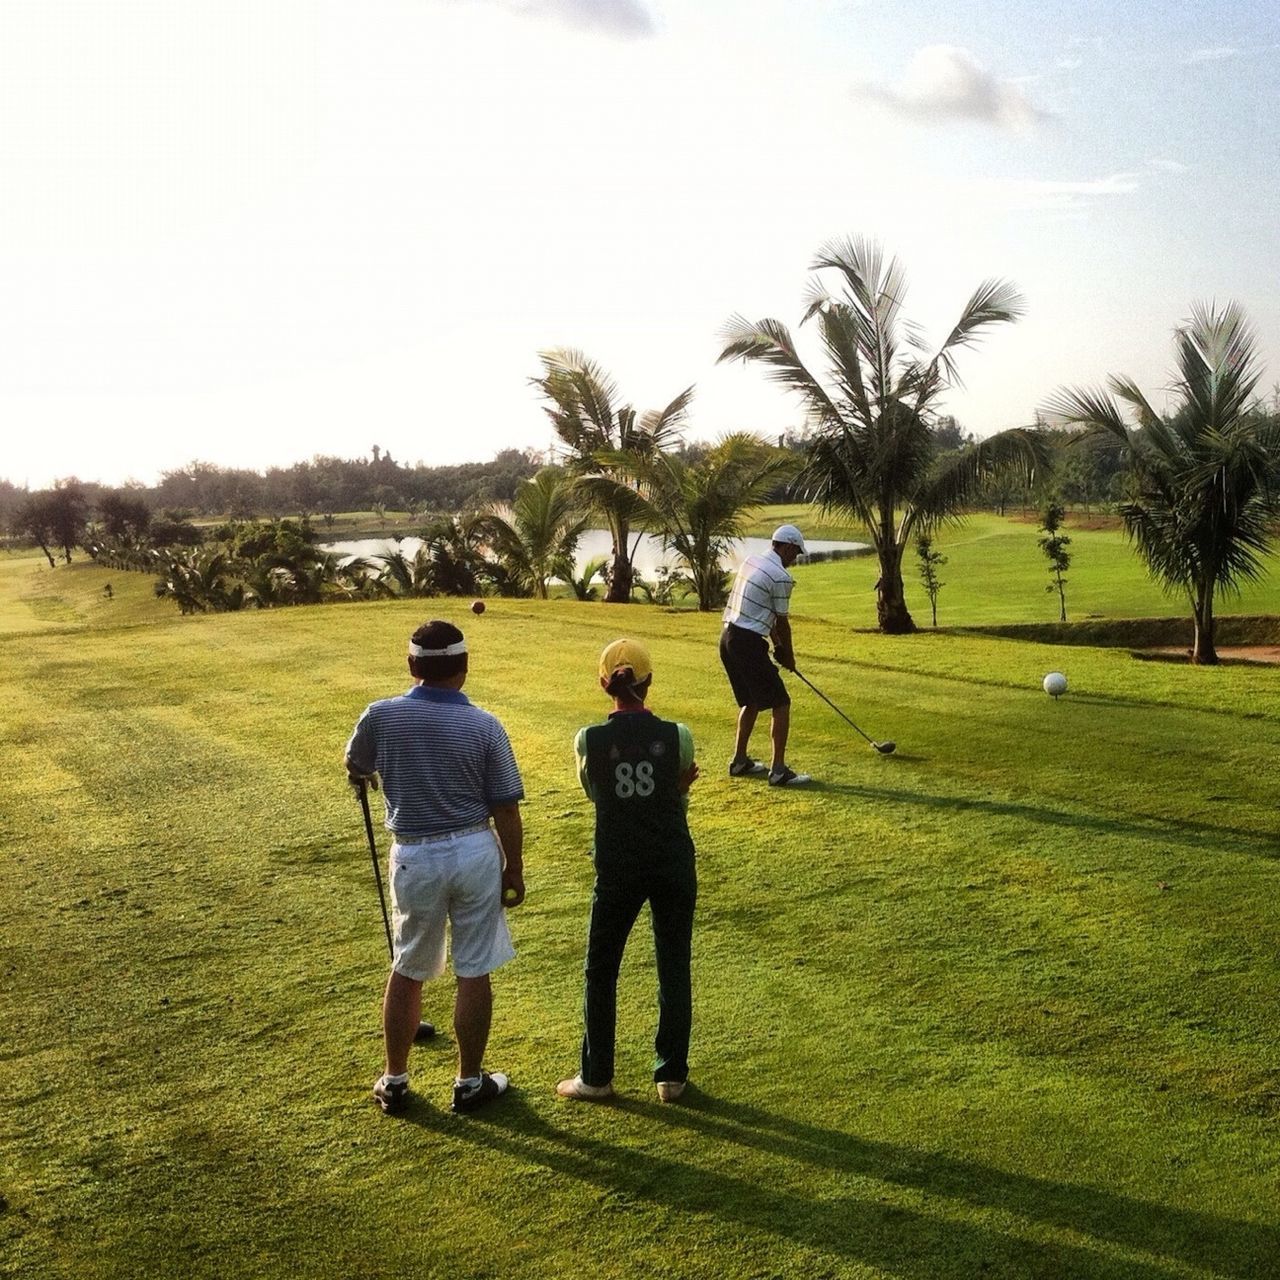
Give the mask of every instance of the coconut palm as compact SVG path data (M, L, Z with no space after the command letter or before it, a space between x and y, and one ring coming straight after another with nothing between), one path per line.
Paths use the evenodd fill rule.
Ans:
M608 563L608 557L598 556L589 560L582 568L581 572L566 580L579 601L595 601L599 594L597 588L592 584L597 576L603 577Z
M599 366L574 349L558 349L539 353L545 375L531 380L549 402L544 406L555 432L568 449L568 470L578 478L586 500L605 521L612 539L612 559L605 602L626 602L631 598L633 546L629 545L640 505L631 480L637 462L652 457L679 437L694 390L690 386L663 409L640 414L630 405L615 406L618 394L615 383ZM612 483L592 485L590 481L603 479Z
M404 598L428 597L436 594L435 563L430 546L424 542L410 557L399 548L390 552L376 555L371 558L375 565L380 566L377 571L377 581L379 588L384 594Z
M545 467L529 480L520 482L510 507L494 508L485 514L482 527L492 551L519 589L539 599L547 599L549 581L554 578L572 581L577 543L586 525L575 488L569 476L561 467Z
M647 528L661 539L665 549L676 554L697 597L699 610L707 611L722 605L726 595L726 574L720 562L732 542L744 536L747 513L795 467L791 456L768 446L747 432L730 435L692 464L669 452L641 462L636 473L644 503L642 518Z
M1263 414L1253 401L1260 375L1256 336L1240 308L1233 303L1220 312L1212 306L1197 305L1174 337L1177 365L1173 388L1182 402L1170 416L1158 415L1131 377L1111 376L1109 391L1126 403L1137 427L1129 428L1113 396L1101 390L1063 389L1047 407L1066 422L1119 441L1125 446L1133 497L1120 508L1125 527L1152 574L1168 591L1185 593L1191 606L1195 630L1192 662L1212 665L1218 661L1214 640L1214 598L1262 575L1273 523L1280 512L1280 419Z
M473 595L479 592L488 567L484 554L483 517L475 513L440 516L422 529L421 534L431 561L433 578L436 589L441 595Z
M1009 430L939 458L930 430L940 394L959 383L955 356L992 326L1011 322L1023 313L1023 300L1010 283L990 279L975 290L943 344L931 354L919 330L901 316L906 279L896 258L886 261L878 244L860 239L842 239L822 247L811 265L814 272L834 272L840 292L831 294L819 275L812 280L801 324L815 318L829 369L829 387L807 369L785 324L769 318L752 323L737 315L728 324L720 361L738 359L766 364L771 378L799 395L817 429L798 483L823 509L849 515L866 527L878 557L877 618L883 632L902 633L917 629L904 600L902 557L915 536L959 515L986 476L1006 468L1029 472L1046 461L1047 452L1032 431Z

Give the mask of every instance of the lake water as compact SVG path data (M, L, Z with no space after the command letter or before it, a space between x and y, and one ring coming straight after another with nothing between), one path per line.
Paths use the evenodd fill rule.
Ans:
M399 549L411 557L422 544L420 539L410 536L398 540L394 538L356 540L324 544L322 549L344 556L371 557ZM664 552L659 539L649 535L642 535L634 557L635 568L643 578L650 579L661 565L674 567L677 562L673 553ZM599 556L609 556L611 552L611 538L607 530L588 530L580 537L574 568L580 572L587 562ZM747 538L734 541L723 558L724 567L733 571L749 555L762 553L770 548L770 540L763 538ZM869 544L845 541L806 539L806 547L808 552L837 552L856 553L870 551Z

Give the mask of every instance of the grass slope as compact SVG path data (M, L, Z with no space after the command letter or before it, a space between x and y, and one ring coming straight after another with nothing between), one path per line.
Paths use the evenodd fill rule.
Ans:
M1036 543L1040 535L1034 516L1024 520L977 514L938 532L934 547L949 558L939 572L944 585L939 595L938 620L941 627L966 627L1005 623L1055 623L1059 616L1057 594L1046 590L1050 582L1048 564ZM1065 531L1072 539L1073 562L1067 574L1068 621L1146 617L1185 617L1190 634L1191 606L1179 596L1169 596L1150 580L1143 564L1119 528L1076 527L1069 518ZM822 617L842 620L859 627L875 627L875 586L879 570L874 554L849 560L798 567L795 608ZM1280 614L1280 574L1268 572L1260 581L1217 601L1219 616ZM912 547L903 562L907 601L918 626L930 625L929 603L918 575L918 561ZM767 509L768 514L799 520L808 534L803 510L781 507ZM859 538L857 529L836 529L827 536ZM1275 556L1268 557L1268 570L1275 566Z
M495 601L479 620L448 600L426 606L463 621L474 645L470 694L508 724L526 779L530 901L513 919L520 957L499 975L490 1063L513 1074L512 1096L473 1119L449 1116L450 1040L414 1051L418 1102L405 1122L381 1118L366 1096L381 1057L377 1012L386 959L362 827L339 764L343 740L364 703L406 684L402 654L421 602L185 618L156 602L117 594L117 625L97 607L104 571L77 565L36 586L35 562L6 561L0 579L0 728L7 766L0 777L1 1275L19 1277L363 1276L1000 1277L1264 1277L1280 1274L1280 1150L1275 1011L1280 962L1276 673L1135 663L1122 651L1072 650L1070 696L1051 703L1037 685L1062 651L983 636L926 634L899 641L854 631L825 565L806 571L796 595L800 668L875 735L898 739L898 755L878 757L802 687L796 693L793 760L821 781L794 794L724 777L733 717L715 654L716 618L637 607ZM695 949L694 1085L686 1105L660 1108L648 1083L653 987L651 941L638 927L621 982L617 1105L563 1104L551 1089L576 1063L591 820L569 758L573 730L605 710L592 678L598 649L623 631L648 639L656 659L655 708L691 723L705 770L691 807L702 885ZM447 1024L448 986L428 987L425 1012ZM61 600L60 621L29 621L35 598Z

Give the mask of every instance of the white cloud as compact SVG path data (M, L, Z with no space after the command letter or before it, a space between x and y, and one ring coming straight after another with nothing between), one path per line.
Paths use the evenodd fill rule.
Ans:
M1078 57L1062 57L1057 60L1056 67L1061 70L1073 70L1078 68L1083 65L1083 59Z
M1121 172L1102 177L1087 179L1028 179L990 180L967 184L966 193L970 200L981 206L1017 211L1048 211L1061 214L1082 214L1100 202L1134 194L1141 189L1140 175L1133 172Z
M1231 46L1217 46L1192 51L1182 59L1184 65L1191 65L1225 60L1235 57L1241 52L1238 48Z
M549 17L581 30L623 38L645 38L656 33L656 24L652 13L644 0L490 0L506 10L536 18ZM462 0L475 4L478 0Z
M1048 116L1033 104L1019 85L1009 80L998 80L966 50L957 46L937 45L923 48L915 54L899 86L892 87L865 82L854 87L855 97L879 104L908 119L926 123L970 121L1018 132L1026 132Z
M1173 174L1179 174L1188 172L1188 166L1176 160L1158 157L1149 159L1147 163L1148 168L1157 172Z

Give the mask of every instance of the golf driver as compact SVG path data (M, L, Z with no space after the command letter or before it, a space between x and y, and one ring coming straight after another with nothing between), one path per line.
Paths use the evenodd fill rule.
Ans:
M362 810L380 904L389 954L394 962L394 949L390 923L380 869L367 790L367 780L360 777L356 786ZM434 1024L422 1020L415 1034L415 1042L420 1043L434 1037L435 1031Z
M802 674L798 670L794 670L794 674L843 719L877 751L882 754L892 754L896 748L896 743L892 741L877 742L864 732L854 721Z

